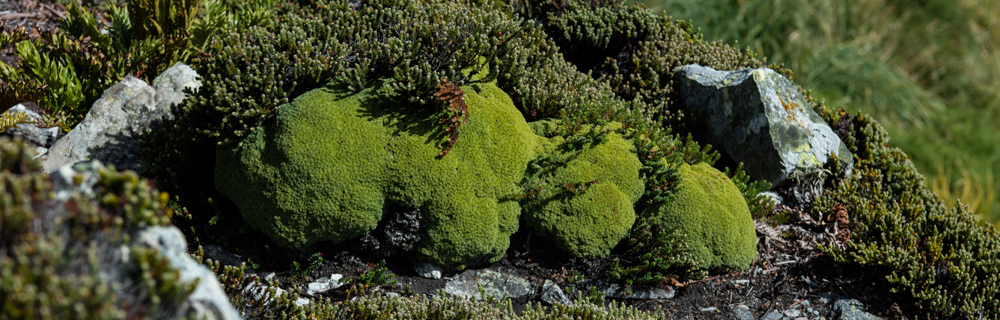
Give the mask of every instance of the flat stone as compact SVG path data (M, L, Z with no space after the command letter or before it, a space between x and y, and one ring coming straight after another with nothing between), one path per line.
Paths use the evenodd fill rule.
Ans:
M756 318L753 314L749 309L749 307L743 304L741 304L732 308L733 313L735 318L739 320L756 320Z
M782 313L775 310L772 310L760 318L760 320L778 320L782 318L783 317Z
M442 277L443 269L442 267L426 262L418 262L414 264L414 271L420 276L424 278L433 279L439 279Z
M562 304L572 306L574 305L572 301L568 298L560 287L556 284L550 280L544 280L542 291L541 300L551 305L557 304Z
M34 111L41 109L33 103L21 103L7 110L7 112L17 113L24 112L29 120L36 122L33 124L18 124L14 127L2 133L15 139L19 138L30 145L37 147L48 148L64 135L62 130L59 126L46 128L38 127L49 118Z
M783 314L787 317L793 318L797 317L801 315L800 311L796 309L788 309L783 312Z
M736 161L744 163L744 169L753 179L769 181L774 187L782 185L798 174L806 174L820 170L828 161L831 154L842 163L849 176L853 163L853 157L845 145L822 118L814 111L792 82L783 76L767 68L720 71L697 65L688 65L678 68L677 78L680 108L694 119L694 135L701 141L715 146Z
M452 295L460 296L466 298L482 299L484 298L479 289L482 286L482 293L498 298L510 298L514 299L533 294L533 289L529 281L521 277L498 272L486 269L488 270L468 270L448 281L445 286L445 292Z
M315 296L340 287L344 284L340 280L344 277L339 274L333 274L329 277L321 280L308 283L307 286L306 294L310 296Z
M875 320L880 318L865 311L864 305L859 301L855 299L839 299L834 304L833 310L836 315L835 319L840 320Z

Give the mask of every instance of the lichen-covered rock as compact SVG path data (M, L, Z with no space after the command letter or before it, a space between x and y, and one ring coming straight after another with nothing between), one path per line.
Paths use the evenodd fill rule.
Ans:
M796 173L808 173L821 169L831 155L835 156L845 167L849 176L854 161L850 151L829 126L811 107L792 82L769 68L747 69L730 72L694 65L680 67L677 74L679 86L679 104L682 110L693 115L698 123L695 134L701 141L720 147L735 161L744 163L744 169L754 179L767 181L775 186L784 184Z
M574 141L585 136L591 127L587 126L568 139L558 136L551 139L543 163L535 162L539 172L533 173L538 177L537 181L526 186L530 195L524 203L526 224L539 234L553 240L558 247L569 255L577 257L606 256L610 251L628 232L635 220L633 205L642 195L645 186L639 172L642 165L636 157L634 146L617 133L607 131L604 138L582 143ZM548 121L533 125L538 133L538 126L547 126ZM620 126L614 122L610 127Z
M62 166L88 160L98 160L124 170L132 170L140 172L143 168L141 164L147 160L140 155L139 136L164 120L173 119L170 109L171 105L182 102L187 95L183 91L186 87L196 91L201 85L196 72L187 65L177 63L155 79L152 87L136 77L128 76L106 90L90 109L85 118L68 133L53 144L42 157L43 161L43 169L47 172L53 172Z
M734 183L722 172L704 163L693 165L682 164L678 171L682 177L679 194L673 201L661 205L649 207L643 214L650 217L651 224L663 226L685 235L696 261L703 263L697 268L742 270L748 268L756 256L756 233L747 203Z
M133 172L119 172L96 161L62 167L50 176L42 172L40 163L32 159L34 151L19 141L11 142L5 138L0 140L0 235L0 273L4 278L0 288L0 319L107 319L130 318L175 318L238 319L239 315L228 301L214 275L188 257L186 244L179 230L168 224L172 213L167 207L168 195L154 189L150 181L142 180Z
M237 145L224 145L217 148L216 188L237 205L248 223L262 231L277 243L293 248L301 248L318 241L340 242L373 231L389 204L421 209L428 221L426 236L417 249L418 258L443 265L461 268L468 261L499 259L509 244L509 236L517 230L520 207L516 200L501 200L504 196L516 193L526 165L535 154L537 136L533 134L509 97L492 82L461 87L470 115L469 122L461 126L461 137L446 156L439 156L446 136L438 114L416 112L402 113L403 106L377 97L378 85L354 94L329 86L308 92L281 108L274 123L250 134Z

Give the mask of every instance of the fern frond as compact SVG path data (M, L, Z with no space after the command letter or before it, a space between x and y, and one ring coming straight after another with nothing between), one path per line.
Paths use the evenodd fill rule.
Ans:
M34 124L36 121L29 120L27 112L23 111L16 112L12 111L8 111L3 113L0 117L0 132L4 132L10 129L15 127L19 124Z

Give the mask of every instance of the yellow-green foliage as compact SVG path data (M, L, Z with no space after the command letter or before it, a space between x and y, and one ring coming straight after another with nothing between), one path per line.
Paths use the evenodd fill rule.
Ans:
M8 111L3 113L0 117L0 132L4 132L10 129L18 126L18 124L31 124L36 123L28 118L27 112L23 111L17 112L12 111Z
M529 170L530 180L525 187L527 196L523 203L526 226L553 240L560 249L574 257L606 256L629 231L635 219L633 205L643 194L644 184L639 172L641 165L635 154L635 147L610 128L620 127L620 123L610 123L606 129L586 126L567 140L559 135L544 143L549 145L544 156L533 161ZM587 139L588 133L601 135L596 139ZM546 121L532 126L539 127L552 123Z
M193 284L178 282L179 272L171 268L168 261L150 248L132 243L128 235L142 227L167 225L170 213L166 206L167 196L153 189L149 181L141 180L132 172L118 173L111 168L100 172L100 177L94 188L94 199L79 193L72 194L64 206L53 206L52 182L46 174L40 172L40 164L32 159L34 152L22 143L1 139L0 144L0 259L0 319L103 319L176 317L181 303L194 289ZM120 250L122 246L128 248L130 263L120 265ZM110 281L104 273L123 273L125 282Z
M725 174L706 164L702 163L695 165L682 164L679 170L682 178L678 195L674 201L660 206L650 206L643 215L650 217L650 222L686 235L686 239L696 260L700 263L699 268L716 269L722 268L741 270L748 268L756 256L756 233L747 204L740 191Z
M422 258L441 264L455 266L479 258L497 259L507 249L510 235L517 230L520 207L515 200L499 200L504 195L516 193L527 162L535 155L536 138L507 95L491 82L462 87L471 118L462 128L462 135L447 156L438 156L446 136L436 113L400 113L400 104L374 96L378 86L353 94L331 86L310 91L281 108L274 124L253 132L237 146L219 146L216 173L217 189L239 206L246 221L261 230L276 242L294 248L301 248L314 242L327 240L338 242L362 235L374 229L389 203L425 210L430 223L425 238L418 251Z

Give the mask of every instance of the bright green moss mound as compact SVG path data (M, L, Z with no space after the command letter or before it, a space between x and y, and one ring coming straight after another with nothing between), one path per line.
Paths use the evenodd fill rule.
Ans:
M756 256L756 236L752 218L745 200L736 186L725 174L705 163L693 165L683 164L678 170L682 177L679 194L675 200L665 205L652 207L646 210L651 222L685 234L693 255L703 264L696 267L711 269L729 268L735 270L742 270L748 268Z
M524 202L525 220L534 231L553 240L558 247L568 254L576 257L605 256L628 232L635 220L633 205L642 196L644 185L639 173L641 164L635 154L634 146L617 133L610 132L602 139L575 145L574 140L590 129L588 125L582 132L567 140L557 136L547 142L550 149L546 153L549 164L556 164L547 172L542 173L538 182L528 185L529 192L538 192ZM538 123L532 123L533 127L539 127ZM611 126L620 125L614 122Z
M247 222L265 233L277 243L293 248L301 248L318 241L339 242L362 235L374 229L388 204L423 209L429 220L427 235L418 250L421 258L444 265L460 266L471 260L499 258L509 245L509 236L517 230L520 207L516 201L500 199L517 192L527 163L535 154L537 136L533 134L509 97L492 83L462 87L471 118L460 129L460 137L447 156L438 156L447 136L440 122L441 114L400 113L406 106L376 98L377 85L353 95L330 86L308 92L281 108L274 123L247 136L240 145L219 147L216 168L217 189L237 204Z

